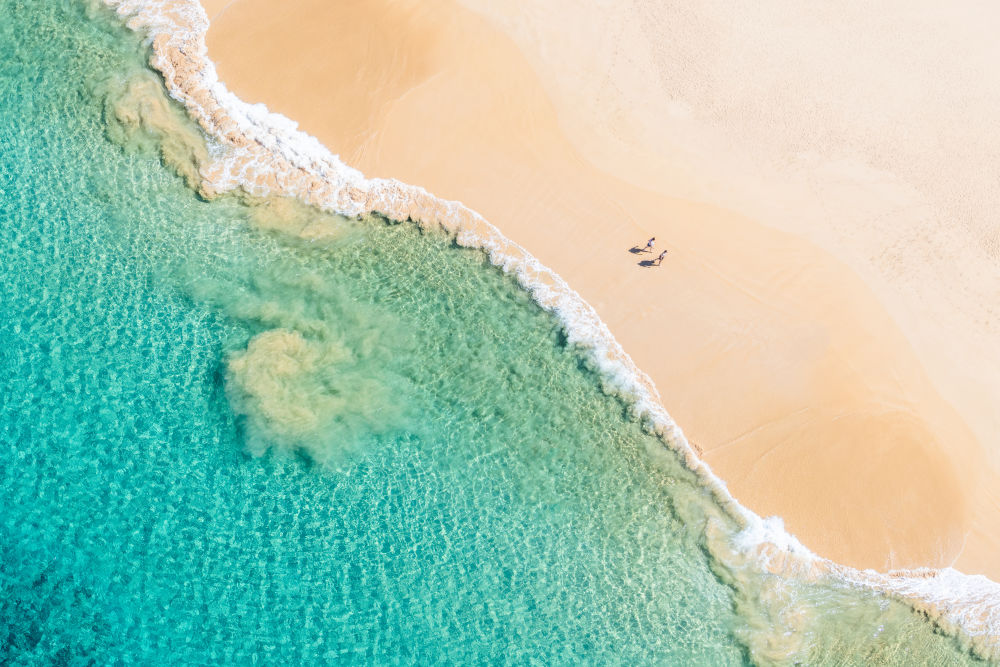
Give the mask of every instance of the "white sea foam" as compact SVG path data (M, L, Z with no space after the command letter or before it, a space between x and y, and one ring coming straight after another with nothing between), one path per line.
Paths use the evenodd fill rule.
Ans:
M651 379L633 362L595 312L565 281L475 212L459 202L440 199L421 188L390 179L366 179L361 172L346 165L316 139L298 130L295 122L258 104L246 104L225 88L206 52L207 16L197 0L105 0L133 29L146 35L152 44L151 65L162 74L168 91L198 121L208 136L213 160L201 169L203 193L210 195L240 188L256 196L279 195L294 197L321 209L349 216L375 213L397 220L411 220L423 227L439 227L452 234L460 245L486 250L492 263L514 276L542 307L554 313L564 327L569 341L587 350L609 390L624 396L647 427L684 458L727 512L743 527L734 538L724 538L734 557L750 559L756 567L772 573L809 578L834 575L849 583L880 591L910 604L946 629L967 640L976 653L988 659L1000 659L1000 585L981 575L969 576L951 568L901 571L887 573L849 568L816 556L785 530L780 518L762 519L738 503L721 480L704 464L664 407Z

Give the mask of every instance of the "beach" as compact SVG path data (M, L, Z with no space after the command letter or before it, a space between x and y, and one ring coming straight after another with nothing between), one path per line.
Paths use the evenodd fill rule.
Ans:
M221 78L205 41L211 24L199 0L27 0L0 5L0 283L0 506L1 662L156 663L166 654L185 664L473 663L784 664L980 664L1000 658L1000 583L992 580L990 490L990 350L976 346L992 320L959 318L968 296L991 286L979 255L955 253L955 241L989 248L983 186L969 172L990 167L991 133L974 125L993 93L953 79L964 103L935 90L978 142L952 142L955 118L936 126L947 170L925 167L968 191L961 223L937 234L898 239L883 255L870 255L871 234L899 235L899 222L850 228L861 217L810 223L810 201L788 187L807 182L818 199L860 217L888 204L884 197L823 198L870 171L809 157L822 173L775 173L805 163L755 152L756 169L738 171L751 139L797 132L773 105L716 125L738 92L683 35L704 43L744 80L792 73L765 69L751 48L735 59L725 38L758 34L787 48L789 35L807 34L823 54L832 48L789 7L787 24L712 2L670 17L671 6L461 6L445 3L291 4L275 15L238 2L208 5L218 30L232 20L233 54L255 74ZM890 139L912 133L908 147L928 139L903 123L871 137L883 166L901 157ZM661 121L666 88L685 132L634 134ZM942 303L914 278L920 265L939 272L938 287L956 296ZM930 318L889 297L902 284L917 291ZM712 113L671 72L712 86ZM843 6L824 24L865 26ZM924 238L941 251L908 264ZM953 336L929 356L924 334ZM907 13L892 38L914 34ZM916 192L919 164L905 174ZM924 223L946 219L930 206Z
M983 297L996 292L995 233L976 216L995 203L971 181L965 209L945 207L951 192L929 186L921 171L890 171L892 155L884 151L865 163L862 141L833 132L810 144L801 137L835 112L819 95L815 113L793 125L774 111L787 103L778 93L756 108L710 109L720 99L752 100L746 78L715 76L708 91L679 101L648 82L671 53L642 52L638 29L655 32L659 19L631 6L607 13L592 7L569 12L554 2L522 15L511 5L300 1L279 6L259 0L203 3L209 16L208 53L225 85L241 98L286 115L368 177L394 177L474 209L564 278L598 313L628 354L654 381L663 404L737 499L761 516L777 516L806 547L841 564L880 570L947 566L1000 579L1000 523L995 442L1000 357L988 344L997 326ZM730 26L703 25L713 49L736 58ZM758 82L766 92L809 74L807 60L797 75L766 69ZM766 127L782 121L792 147L775 158ZM682 64L697 74L712 57L681 43ZM930 230L913 222L940 213L946 224ZM629 252L655 235L654 253ZM669 251L661 266L648 265L663 248ZM748 45L743 57L768 59Z

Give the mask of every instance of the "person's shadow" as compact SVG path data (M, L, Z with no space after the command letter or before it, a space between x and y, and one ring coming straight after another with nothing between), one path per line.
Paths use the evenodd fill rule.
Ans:
M637 246L630 247L628 251L633 254L638 254L642 253L646 251L646 249L647 248L636 245Z
M638 263L639 266L648 268L651 267L655 267L659 265L656 260L649 259L651 260L643 260Z

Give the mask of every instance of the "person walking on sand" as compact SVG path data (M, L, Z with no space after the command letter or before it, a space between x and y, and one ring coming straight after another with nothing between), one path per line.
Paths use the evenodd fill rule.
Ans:
M664 249L659 255L656 260L658 266L661 264L665 256L667 255L668 251Z
M645 251L648 252L652 252L655 242L655 237L651 237L647 242L645 247Z

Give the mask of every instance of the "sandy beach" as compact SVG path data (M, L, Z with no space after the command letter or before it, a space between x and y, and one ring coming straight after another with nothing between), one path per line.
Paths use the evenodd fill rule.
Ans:
M212 23L207 44L222 81L240 98L286 115L367 176L397 178L473 208L566 279L598 312L628 353L652 378L667 409L741 503L763 516L781 516L788 530L816 553L850 566L880 569L950 566L1000 579L999 405L1000 401L1000 298L998 195L993 180L1000 141L982 121L1000 91L968 91L985 57L966 33L982 23L953 14L934 43L953 37L968 68L955 72L905 41L942 16L914 9L897 25L890 9L875 17L845 9L842 22L773 4L769 11L789 16L779 27L764 10L734 16L722 5L671 22L673 8L571 6L561 0L523 11L512 3L449 2L202 0ZM836 72L828 68L844 48L855 54ZM654 253L631 252L653 235L657 240ZM663 248L669 251L661 266L649 265ZM879 40L886 25L895 25L892 40Z

